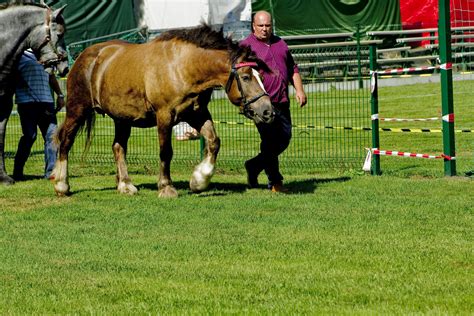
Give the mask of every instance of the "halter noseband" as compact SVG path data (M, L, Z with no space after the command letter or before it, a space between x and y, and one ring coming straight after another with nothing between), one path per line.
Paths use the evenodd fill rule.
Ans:
M45 19L45 23L44 26L46 31L46 35L42 43L39 45L38 50L40 50L50 42L51 38L51 31L50 27L51 17L51 9L49 8L47 8Z
M255 102L263 96L268 95L265 90L261 93L253 97L248 100L244 94L241 83L239 74L238 74L237 70L244 67L256 67L258 66L256 62L242 62L233 65L225 88L226 93L229 92L234 78L236 79L237 85L242 98L241 113L245 115L250 113L249 109L249 105Z
M47 9L45 19L45 25L46 35L43 41L37 49L39 51L51 41L51 26L50 26L52 19L52 12L51 8L47 7ZM59 53L57 48L56 45L51 45L51 47L53 51L58 57L58 59L49 61L49 63L53 63L57 62L61 59L62 55L62 54Z

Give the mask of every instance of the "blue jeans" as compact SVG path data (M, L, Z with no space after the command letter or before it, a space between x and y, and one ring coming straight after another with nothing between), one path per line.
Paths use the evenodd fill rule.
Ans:
M23 134L20 139L15 157L14 166L14 176L23 176L23 168L31 152L31 149L37 137L37 126L40 130L44 141L44 158L45 162L44 175L45 178L49 178L56 162L57 154L57 148L53 143L53 137L57 127L57 121L54 110L54 103L39 103L25 103L17 105L18 112L20 119Z
M270 186L282 183L283 177L279 170L279 160L278 156L288 147L292 136L292 123L289 106L289 103L284 103L282 104L274 104L275 114L275 120L270 124L258 124L257 127L261 139L260 152L257 156L247 161L249 167L255 174L259 174L263 169L268 177L268 185Z

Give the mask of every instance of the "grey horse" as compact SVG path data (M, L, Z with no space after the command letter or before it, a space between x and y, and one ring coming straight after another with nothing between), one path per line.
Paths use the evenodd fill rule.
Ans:
M54 11L45 5L29 4L19 5L0 5L0 130L0 184L13 184L14 180L8 176L5 167L5 135L8 119L13 107L13 97L15 82L15 69L23 51L30 48L34 51L38 59L45 67L46 71L51 72L55 67L60 76L64 76L68 73L67 54L64 41L65 23L62 14L65 6Z

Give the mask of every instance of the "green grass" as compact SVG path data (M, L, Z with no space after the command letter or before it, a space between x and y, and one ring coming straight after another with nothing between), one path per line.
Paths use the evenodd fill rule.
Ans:
M0 314L352 314L428 314L471 315L474 308L474 267L473 244L474 219L473 178L463 177L463 172L474 169L474 142L471 134L456 134L459 177L443 177L443 161L389 157L382 157L383 176L376 177L363 174L358 167L350 166L344 170L284 164L282 170L292 194L278 195L263 189L264 175L260 177L262 189L245 189L245 173L241 164L219 165L208 191L192 195L187 187L193 166L176 161L172 165L172 176L180 195L178 199L159 199L156 188L156 164L139 162L130 166L132 179L139 189L138 196L122 196L115 192L115 167L111 164L81 164L76 161L70 165L71 197L56 198L51 183L40 178L43 166L40 159L30 159L25 170L29 180L8 187L0 187ZM437 116L439 84L428 84L381 89L380 117L428 117ZM381 148L432 153L441 151L441 134L381 133ZM473 128L472 87L465 83L456 83L456 128ZM439 128L439 122L390 125L384 127L418 127ZM344 142L345 131L331 142ZM237 151L224 142L222 151ZM176 146L198 146L198 142L184 143ZM7 159L7 169L12 170L12 159ZM322 94L317 96L323 104L326 97Z
M209 191L191 195L187 188L188 172L175 172L175 180L181 197L170 200L157 198L155 175L137 175L133 177L140 190L139 195L132 197L116 194L112 175L87 176L79 170L72 171L80 176L71 178L74 194L66 198L55 198L51 185L42 178L0 188L2 207L0 215L0 314L40 314L93 313L118 314L155 313L272 313L405 314L409 313L470 314L473 309L473 201L474 183L468 178L405 178L387 176L377 177L341 174L319 174L287 177L287 184L294 194L276 195L262 189L245 190L243 175L230 173L216 175Z

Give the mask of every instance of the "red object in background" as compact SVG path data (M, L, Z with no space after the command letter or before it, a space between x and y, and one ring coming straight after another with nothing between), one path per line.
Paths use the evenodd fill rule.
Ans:
M474 27L474 0L450 0L451 10L451 23L452 27L465 27L467 26Z
M402 27L405 30L431 28L437 28L438 12L438 0L400 0L400 8ZM407 43L412 47L417 47L431 42L427 40L425 41ZM423 34L413 34L412 37L430 36L428 32Z
M400 4L401 20L403 25L403 29L424 28L430 28L437 27L438 15L438 0L400 0ZM474 0L450 0L451 18L451 23L452 27L469 26L474 26Z
M400 0L400 7L402 26L403 30L429 28L438 28L438 0ZM468 26L474 26L474 0L450 0L451 24L452 27ZM414 42L409 45L413 46L418 46L422 44L428 44L430 41L425 41L421 42ZM422 35L417 34L412 36L418 37ZM466 41L473 41L473 39L466 39ZM423 36L429 36L426 32Z
M430 28L437 27L438 13L438 0L400 0L400 6L401 18L403 29L407 29Z
M474 0L450 0L451 8L451 27L474 27ZM474 42L474 38L467 38L459 41L470 42ZM463 33L465 35L470 34L474 34L474 29Z

